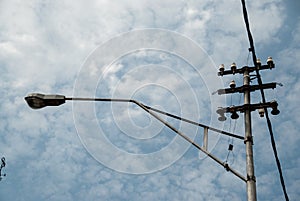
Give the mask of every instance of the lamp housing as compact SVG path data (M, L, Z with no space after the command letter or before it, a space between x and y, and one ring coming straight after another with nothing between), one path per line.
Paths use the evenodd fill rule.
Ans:
M31 93L24 98L29 106L33 109L40 109L47 106L58 106L65 103L65 96L61 95L46 95L38 93Z

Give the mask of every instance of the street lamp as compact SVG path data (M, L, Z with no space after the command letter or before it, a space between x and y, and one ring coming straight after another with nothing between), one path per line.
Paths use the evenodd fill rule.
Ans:
M177 134L179 135L199 150L215 161L226 169L226 170L231 172L245 182L247 181L245 177L241 174L235 170L230 167L227 163L222 161L212 154L207 151L207 130L209 129L213 131L217 132L221 134L237 138L237 139L244 140L244 137L224 131L205 125L183 118L157 109L143 104L133 99L120 99L98 98L86 98L66 97L62 95L46 95L38 93L31 93L24 98L29 106L33 109L40 109L49 106L58 106L64 104L66 100L77 101L91 101L114 102L122 102L133 103L135 104L144 110L158 120ZM204 128L204 143L203 148L183 133L181 132L164 120L158 115L155 112L186 122Z
M215 128L196 122L177 116L157 109L146 105L132 99L119 99L97 98L84 98L66 97L63 95L51 94L53 95L47 95L39 93L30 93L24 98L29 106L33 109L40 109L49 106L58 106L64 104L67 100L74 101L92 101L113 102L129 102L133 103L137 105L148 112L148 114L150 110L176 119L182 121L201 127L208 129L209 129L215 132L242 140L244 140L244 137L234 134Z

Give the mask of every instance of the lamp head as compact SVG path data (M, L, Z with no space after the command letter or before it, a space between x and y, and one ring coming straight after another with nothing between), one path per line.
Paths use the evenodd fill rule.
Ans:
M65 103L65 96L59 95L46 95L38 93L31 93L24 98L29 106L33 109L39 109L48 106L58 106L64 103Z

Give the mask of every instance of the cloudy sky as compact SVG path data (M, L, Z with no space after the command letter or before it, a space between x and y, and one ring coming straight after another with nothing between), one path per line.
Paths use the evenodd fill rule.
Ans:
M51 94L61 94L70 97L133 98L145 104L198 122L241 135L244 131L242 113L238 120L232 121L229 116L225 122L219 122L215 111L217 107L242 104L242 94L220 96L211 94L221 88L226 88L233 78L239 87L242 83L242 75L217 77L218 65L222 63L228 68L235 61L239 67L252 64L248 50L249 46L242 16L240 0L205 0L122 1L94 0L82 1L0 0L0 88L1 92L0 135L0 157L5 156L7 164L3 171L7 176L0 181L0 200L64 201L79 200L246 200L246 187L245 183L193 147L135 105L126 103L94 102L68 102L62 106L31 110L24 101L24 96L32 92ZM280 160L290 200L296 200L300 195L298 188L300 184L299 169L300 165L299 148L300 139L297 127L300 123L298 101L300 90L298 83L300 50L300 17L298 13L300 6L299 1L269 0L253 0L247 4L257 55L265 63L268 56L272 56L276 64L276 69L261 71L263 82L278 82L284 85L273 90L266 90L267 101L278 100L280 115L271 117ZM252 115L254 142L255 171L257 180L257 196L259 200L280 200L284 199L265 121L255 110ZM226 161L237 171L245 175L245 149L243 141L209 131L208 150L222 161ZM162 116L160 117L202 145L203 129ZM260 94L256 92L251 94L253 104L261 101ZM233 152L228 152L229 143L234 145Z

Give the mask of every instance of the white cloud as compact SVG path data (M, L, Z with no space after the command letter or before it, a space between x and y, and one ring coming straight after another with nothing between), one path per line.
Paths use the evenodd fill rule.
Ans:
M119 173L103 166L91 157L83 147L77 135L72 117L71 104L67 103L59 108L48 108L38 111L34 111L28 108L22 97L33 90L48 93L59 93L71 96L77 73L89 53L99 45L118 34L134 29L147 28L164 28L184 34L198 42L217 64L225 63L228 67L233 60L240 65L245 65L248 45L244 23L242 18L240 2L236 1L119 1L36 1L0 1L0 21L1 25L0 42L1 90L0 153L7 158L7 166L2 170L8 174L1 182L0 197L7 200L95 200L100 198L104 200L142 200L146 197L150 200L238 200L245 199L245 184L209 159L198 159L198 152L193 148L171 166L161 171L146 175L131 175ZM161 95L145 97L145 103L154 103L166 111L177 112L177 100L172 93L181 100L179 104L187 117L198 116L188 99L192 97L185 88L183 80L179 80L181 75L195 92L202 118L209 123L207 113L213 113L207 104L212 88L221 86L215 84L217 77L210 61L205 61L200 70L201 78L191 69L180 68L183 62L175 62L172 55L161 54L150 60L144 51L136 53L136 65L140 65L139 58L146 64L158 62L172 66L173 74L163 70L159 72L141 71L142 75L127 71L133 62L132 57L124 64L116 64L107 69L104 86L98 86L99 91L107 95L112 95L114 85L121 81L118 93L125 97L134 87L150 83L157 83L169 89L140 89ZM277 89L277 97L281 114L272 119L279 152L290 198L298 199L299 195L297 188L299 181L297 169L299 162L297 154L299 141L297 129L299 111L297 102L299 89L298 84L299 24L297 24L292 34L292 43L279 46L276 66L281 66L271 71L265 76L284 83L284 89ZM288 26L289 12L284 10L284 4L280 0L248 1L248 9L251 26L258 51L267 54L265 47L275 42L285 41L277 32L284 26ZM254 145L258 185L258 199L277 199L282 197L278 178L267 131L263 120L259 120L253 115L255 141ZM100 124L106 124L107 130L111 130L111 139L121 148L134 152L153 150L157 148L145 143L145 147L137 145L135 141L127 141L124 136L118 138L120 131L115 125L115 119L108 119L111 107L103 109L105 115L99 117ZM236 140L234 144L235 161L233 167L244 174L244 143ZM212 149L213 153L222 159L226 157L228 143L226 138L221 138ZM175 134L163 129L165 136L153 140L155 145L164 145L162 141L174 139ZM85 81L88 86L98 80L97 74L102 70L94 66L90 71L92 78ZM131 167L140 166L154 167L158 164L145 164L123 159L123 163L130 163ZM204 53L191 52L190 58L205 58ZM86 105L79 112L94 112L93 107ZM132 110L137 124L141 114L140 110ZM237 122L237 132L243 132L243 120ZM190 47L182 46L182 53L191 51ZM208 83L213 83L210 88L200 87ZM87 121L86 127L80 128L86 131L90 129ZM183 125L183 129L190 132L190 127ZM202 138L201 128L196 136ZM150 136L155 129L146 132ZM224 83L231 79L223 77ZM137 74L144 79L135 79ZM172 46L171 39L166 45ZM124 121L125 115L118 118ZM138 98L144 97L136 92ZM177 126L179 122L171 121ZM165 159L171 159L168 154ZM208 139L219 138L212 136ZM165 97L170 100L164 102Z

